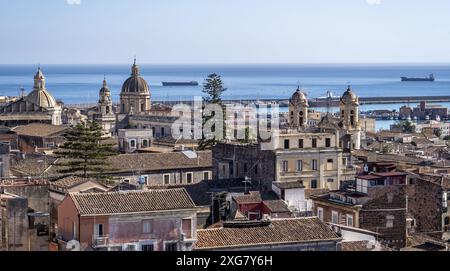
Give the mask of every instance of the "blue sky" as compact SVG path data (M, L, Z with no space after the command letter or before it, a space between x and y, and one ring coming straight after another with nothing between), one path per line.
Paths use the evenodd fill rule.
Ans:
M450 1L445 0L229 0L5 0L0 0L0 63L7 64L24 63L29 64L44 63L48 64L83 63L129 63L136 54L140 63L367 63L450 62Z

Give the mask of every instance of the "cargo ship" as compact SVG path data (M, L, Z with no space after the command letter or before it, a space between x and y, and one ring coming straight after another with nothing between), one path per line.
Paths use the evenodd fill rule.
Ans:
M162 82L162 85L165 86L197 86L200 84L196 81L191 81L189 82Z
M424 82L422 81L430 82L434 82L435 80L434 74L430 74L429 77L421 78L402 77L401 76L401 81L404 82Z

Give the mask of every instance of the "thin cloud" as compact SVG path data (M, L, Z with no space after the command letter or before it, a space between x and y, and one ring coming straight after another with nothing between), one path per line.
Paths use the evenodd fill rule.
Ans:
M66 0L66 3L69 5L79 5L81 4L81 0Z

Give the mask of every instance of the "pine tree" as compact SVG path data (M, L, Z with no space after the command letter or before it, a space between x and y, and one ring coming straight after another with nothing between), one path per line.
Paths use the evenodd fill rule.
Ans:
M217 104L222 107L223 117L223 139L226 135L225 114L225 109L223 105L221 97L223 92L226 91L220 75L214 73L207 76L203 85L203 93L207 94L207 96L203 98L203 102L204 106L207 104ZM207 139L204 134L202 138L199 142L199 149L202 150L210 149L220 141L215 137ZM215 116L203 116L202 121L202 127L204 127L206 123Z
M57 166L62 168L57 172L77 175L75 174L80 174L84 177L93 177L100 180L106 179L106 177L102 174L109 165L106 158L115 154L110 143L105 145L101 126L95 122L91 122L84 125L80 124L65 134L65 142L55 154L60 158L65 158L62 162L57 164Z

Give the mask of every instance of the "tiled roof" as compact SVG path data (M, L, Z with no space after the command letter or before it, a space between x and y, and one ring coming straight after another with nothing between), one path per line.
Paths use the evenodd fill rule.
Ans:
M275 245L303 243L307 242L331 240L337 240L341 238L325 224L315 217L308 218L282 219L273 219L269 225L264 224L253 226L248 222L241 222L249 224L249 227L225 227L214 229L197 230L197 237L198 240L194 248L198 250L209 249L221 249L250 247L268 245Z
M211 151L200 151L202 152L197 152L198 158L189 158L181 152L159 153L146 153L126 154L109 157L108 159L111 164L111 166L115 172L124 172L132 170L135 171L142 171L165 170L170 169L193 168L205 168L212 167L212 160Z
M272 184L274 185L280 189L284 190L291 189L305 188L305 187L301 181L292 181L288 182L276 182Z
M164 190L154 190L132 191L97 193L87 194L73 193L69 194L77 208L80 215L122 214L123 213L140 213L157 211L170 210L190 209L195 208L195 204L184 189L168 189Z
M233 199L239 204L244 204L261 203L262 201L262 199L260 193L257 191L253 191L248 194L242 195L233 196Z
M341 247L342 251L389 251L390 249L380 244L372 244L371 242L367 241L345 241L341 243Z
M68 176L53 182L51 184L54 186L65 189L69 189L83 183L88 182L93 182L97 183L97 181L93 179L89 178L86 178L78 176Z
M13 128L13 131L20 135L30 136L43 137L48 137L63 132L69 128L65 126L58 126L47 124L37 123L34 123L23 126L20 126Z
M282 200L266 200L268 201L263 201L264 205L271 210L272 213L289 213L291 212L286 203Z

